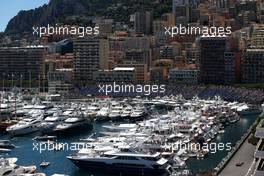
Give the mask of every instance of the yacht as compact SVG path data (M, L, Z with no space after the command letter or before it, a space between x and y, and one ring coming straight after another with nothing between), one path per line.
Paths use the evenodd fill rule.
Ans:
M130 130L135 129L137 128L137 124L121 124L117 125L107 125L101 126L108 131L118 131L116 132L121 131L126 131Z
M118 120L118 119L121 115L123 107L121 106L117 106L113 107L109 114L109 118L112 120Z
M18 122L15 120L4 120L6 121L1 121L0 124L0 134L2 132L6 132L6 129L10 126L15 124Z
M33 174L36 170L36 166L19 166L15 163L17 162L17 158L1 158L0 161L0 175L3 176L9 176L22 175Z
M109 114L109 108L107 107L103 107L97 112L96 116L96 120L98 121L102 121L107 119Z
M122 119L129 118L133 110L133 108L129 106L125 108L122 112L121 117Z
M10 142L12 141L6 140L0 140L0 148L9 149L15 148L15 145Z
M39 124L39 127L42 132L42 133L47 134L47 133L51 133L56 126L65 120L65 117L63 116L57 115L59 114L54 114L53 116L47 117L44 119L44 121Z
M22 135L29 134L35 132L39 130L39 127L38 127L42 120L42 117L41 117L37 119L31 118L26 118L22 120L16 124L8 127L8 128L5 130L9 133L13 135Z
M63 133L72 132L77 129L91 125L91 123L87 120L83 118L73 117L69 118L68 118L62 123L57 125L53 130L54 133Z
M78 154L66 157L70 160L77 166L81 168L88 169L92 171L102 171L108 173L118 173L126 175L164 175L169 174L170 166L167 160L161 157L159 153L153 154L149 154L139 153L129 148L124 148L120 149L114 149L109 151L103 152L97 152L92 150L84 154Z
M97 113L100 109L100 107L95 103L92 104L86 108L83 109L85 110L84 113L85 117L89 117L87 118L91 117L95 117L97 114Z
M136 108L136 110L135 108L131 114L129 119L133 121L139 120L143 118L146 114L146 113L143 109L139 108Z

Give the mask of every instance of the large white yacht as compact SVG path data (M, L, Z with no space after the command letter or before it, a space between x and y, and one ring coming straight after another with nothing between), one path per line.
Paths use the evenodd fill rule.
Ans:
M90 152L86 152L86 154L77 154L66 157L71 160L78 167L91 170L101 171L109 173L118 173L126 175L134 175L132 176L141 175L160 175L158 176L169 174L170 166L167 159L162 158L159 153L153 154L149 154L139 153L129 148L124 148L120 149L114 149L109 151L103 152L97 152L91 149Z
M107 107L103 107L97 112L96 117L96 119L99 121L106 120L108 117L110 109Z
M120 118L122 111L123 107L121 106L114 106L111 111L109 115L109 118L112 120L118 120L118 118Z
M0 175L3 176L13 176L18 175L20 176L25 175L29 175L33 174L36 170L36 166L19 166L16 164L17 160L17 158L0 158ZM34 173L38 176L45 176L45 174L40 174Z
M130 123L132 124L127 124L111 125L107 125L101 126L108 131L125 131L135 129L136 131L137 126L138 128L137 124L134 124Z
M83 118L73 117L69 117L71 118L67 118L63 123L57 125L53 130L53 132L58 133L62 133L73 132L73 130L78 129L82 127L85 127L91 125L91 122Z
M57 125L65 120L65 117L55 113L53 116L49 116L44 119L44 121L39 124L39 127L43 134L44 133L51 133L53 130Z
M134 121L142 119L146 114L145 110L141 108L136 108L136 110L135 108L131 114L129 119L132 121Z
M121 116L124 120L124 118L129 118L133 110L134 109L130 106L127 106L122 112Z
M39 127L38 127L41 122L43 118L41 117L40 117L36 119L34 118L26 118L22 120L16 124L8 127L6 130L8 132L13 135L23 135L35 132L39 130Z

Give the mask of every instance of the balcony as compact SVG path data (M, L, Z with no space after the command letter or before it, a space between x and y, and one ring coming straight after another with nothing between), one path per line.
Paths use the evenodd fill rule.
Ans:
M264 138L264 119L262 120L261 120L256 129L255 136L255 137L260 138Z
M260 139L257 145L256 150L254 155L256 159L257 158L264 159L264 140L262 139Z
M257 163L255 173L254 171L254 176L263 176L264 174L264 159L260 159Z

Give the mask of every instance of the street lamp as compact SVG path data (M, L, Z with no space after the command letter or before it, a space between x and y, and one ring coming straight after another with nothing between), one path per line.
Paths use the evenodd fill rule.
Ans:
M14 86L14 74L12 72L12 89Z
M3 76L2 81L2 88L4 92L5 80L5 73L2 73L2 78Z
M23 76L24 75L20 74L20 86L22 92L22 86Z

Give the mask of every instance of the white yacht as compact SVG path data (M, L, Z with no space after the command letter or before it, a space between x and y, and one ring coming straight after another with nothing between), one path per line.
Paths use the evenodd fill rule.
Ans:
M107 125L101 126L108 131L126 131L130 130L135 129L137 128L137 124L121 124L117 125Z
M106 120L108 118L109 112L110 111L108 107L103 107L97 112L96 116L96 120L101 121L102 120Z
M135 108L137 109L134 109L130 116L130 120L134 121L132 120L138 120L143 118L146 114L144 110L140 108Z
M78 129L82 127L85 127L91 125L91 123L85 119L84 118L72 117L71 118L67 118L63 123L57 125L53 130L53 132L58 133L64 133L71 132L76 129Z
M121 115L123 107L121 106L115 106L115 108L114 106L110 112L109 117L109 118L113 120L118 120L118 119Z
M14 135L23 135L35 132L39 130L39 127L38 127L42 120L42 117L37 118L39 119L30 118L26 118L17 123L17 124L7 127L6 131L11 134Z
M34 173L36 170L36 166L19 166L16 164L17 160L17 158L0 158L0 174L1 176L5 176L26 175Z
M133 110L134 109L130 106L126 107L122 112L121 116L124 120L124 118L129 118Z
M88 118L90 117L94 117L98 114L97 113L100 109L100 107L95 103L94 103L89 106L85 108L81 108L84 110L84 116Z
M120 149L116 149L104 152L98 152L91 150L85 154L78 154L66 157L69 159L78 167L88 169L94 171L102 171L108 173L121 173L125 175L158 175L169 174L170 166L167 160L161 157L159 153L153 154L149 154L139 153L128 148L124 148Z
M44 133L49 133L53 131L53 130L57 125L65 120L65 117L63 116L57 115L59 114L55 114L52 116L46 117L44 120L44 121L39 124L39 127L43 134Z

